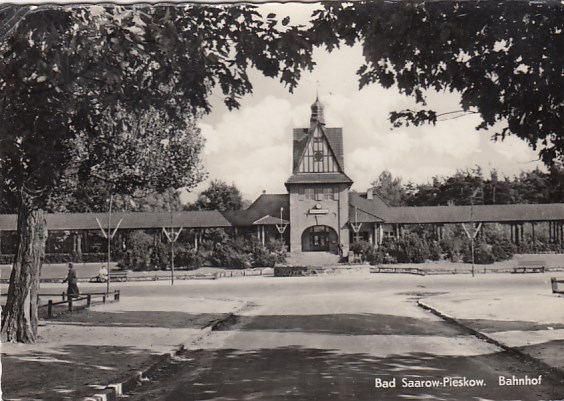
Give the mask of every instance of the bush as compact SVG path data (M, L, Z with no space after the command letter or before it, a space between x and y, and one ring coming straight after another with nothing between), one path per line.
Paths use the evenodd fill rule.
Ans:
M44 263L51 264L56 264L63 263L74 262L72 255L68 253L48 253L50 254L45 254L43 261Z
M129 237L127 241L127 251L121 252L121 256L118 265L123 268L138 270L166 269L170 265L169 256L170 249L164 244L159 242L155 245L153 236L143 231L134 231Z
M174 263L178 268L193 269L197 269L204 265L205 260L203 254L192 247L188 245L182 244L175 244L175 254Z
M512 259L516 251L515 245L511 243L508 239L504 238L494 243L491 250L495 261L501 261L508 260Z
M15 256L14 254L4 254L0 255L0 264L9 265L13 264L13 263Z
M476 242L474 252L474 264L491 264L495 262L495 259L491 249L491 246L483 242ZM472 257L471 246L469 246L465 249L463 259L465 263L472 263Z
M219 243L215 244L211 257L212 266L242 269L250 267L251 263L250 257L243 251L243 240L239 239L235 241L229 240L224 243Z
M366 255L367 257L367 261L372 265L377 265L385 263L386 255L386 253L380 250L374 250L374 249Z
M366 241L358 241L360 242L355 242L351 244L349 250L355 254L360 254L362 258L363 261L368 261L371 257L370 255L372 254L374 249L372 244Z
M83 253L82 256L82 261L86 263L98 263L107 262L107 257L108 257L107 253Z
M398 263L422 263L429 258L430 254L428 245L425 240L421 239L415 234L410 233L399 239L396 242L395 254L390 254L396 257Z
M286 259L286 246L280 241L273 241L263 246L256 238L245 238L241 237L234 240L230 239L221 243L216 243L210 257L210 261L213 266L222 267L242 268L255 267L273 267L278 263L283 263Z
M429 253L429 259L433 261L439 261L443 259L443 255L444 253L442 248L439 242L433 240L428 243Z

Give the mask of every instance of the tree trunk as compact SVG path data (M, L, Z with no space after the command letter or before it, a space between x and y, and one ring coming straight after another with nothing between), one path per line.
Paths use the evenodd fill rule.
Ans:
M38 294L40 279L40 272L45 252L45 247L47 236L46 218L43 210L32 210L25 205L20 205L18 212L17 234L19 239L10 279L7 301L2 317L2 327L1 332L3 341L11 342L34 343L37 338L38 308Z

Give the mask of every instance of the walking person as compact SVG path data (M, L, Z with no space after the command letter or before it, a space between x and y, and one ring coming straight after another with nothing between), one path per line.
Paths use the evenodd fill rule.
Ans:
M67 292L67 294L68 298L78 298L80 294L79 291L77 284L77 279L76 270L75 270L72 262L71 261L68 265L69 268L67 276L63 281L63 283L68 283Z

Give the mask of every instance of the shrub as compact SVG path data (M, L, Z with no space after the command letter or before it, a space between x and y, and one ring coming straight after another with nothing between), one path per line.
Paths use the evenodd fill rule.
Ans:
M13 264L15 256L16 255L10 254L3 254L1 255L0 256L0 264L4 264L9 265Z
M372 265L376 265L385 263L386 253L380 250L373 250L367 254L367 258L366 260Z
M242 268L255 267L274 267L276 263L283 263L286 259L286 246L280 241L273 241L263 246L256 238L246 238L240 237L235 240L229 239L221 243L216 243L210 257L210 261L213 266L222 267Z
M475 244L474 255L474 264L491 264L495 262L495 259L491 249L492 247L486 243L477 241ZM468 246L465 250L463 260L467 263L472 263L472 257L471 246Z
M350 251L354 253L355 254L360 254L362 258L363 262L369 260L370 256L374 249L372 244L366 241L358 241L360 242L355 242L350 245Z
M71 254L67 253L49 253L44 256L43 262L49 264L64 263L73 262L73 258Z
M129 237L127 241L127 249L125 252L121 251L121 256L118 265L123 268L138 270L165 269L170 265L169 256L170 249L164 244L160 242L155 243L153 236L143 231L134 231Z
M86 263L107 262L107 257L108 257L107 253L83 253L82 256L82 261Z
M273 254L275 258L275 263L285 263L287 258L287 247L285 243L280 240L275 240L267 243L266 246L269 252Z
M429 253L429 259L433 261L438 261L443 259L443 250L439 242L433 240L428 243Z
M184 244L175 244L175 256L174 261L176 266L180 268L191 269L197 269L204 265L205 259L203 253L188 245Z
M500 240L493 243L491 250L495 261L502 261L512 259L516 251L515 245L511 243L508 239L504 238Z
M213 266L243 269L251 266L251 261L248 255L243 250L243 242L242 238L237 240L228 240L223 243L219 243L215 244L211 257L211 262Z
M396 241L396 249L395 254L391 254L397 258L398 263L422 263L429 258L430 252L426 241L420 238L415 234L409 233Z

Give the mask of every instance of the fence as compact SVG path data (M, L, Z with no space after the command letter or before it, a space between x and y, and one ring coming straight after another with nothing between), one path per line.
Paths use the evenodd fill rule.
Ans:
M71 314L77 307L81 309L90 307L92 303L93 298L100 297L103 303L106 303L109 296L113 295L113 302L119 302L120 298L120 291L116 289L113 293L99 292L81 294L78 298L70 297L64 291L61 295L63 301L55 302L50 298L46 304L38 306L44 310L46 307L46 318L53 318L55 315L55 309L60 309L59 306L66 305L62 310L66 309ZM56 294L38 294L38 297L50 297L57 296ZM81 306L76 304L81 303Z

